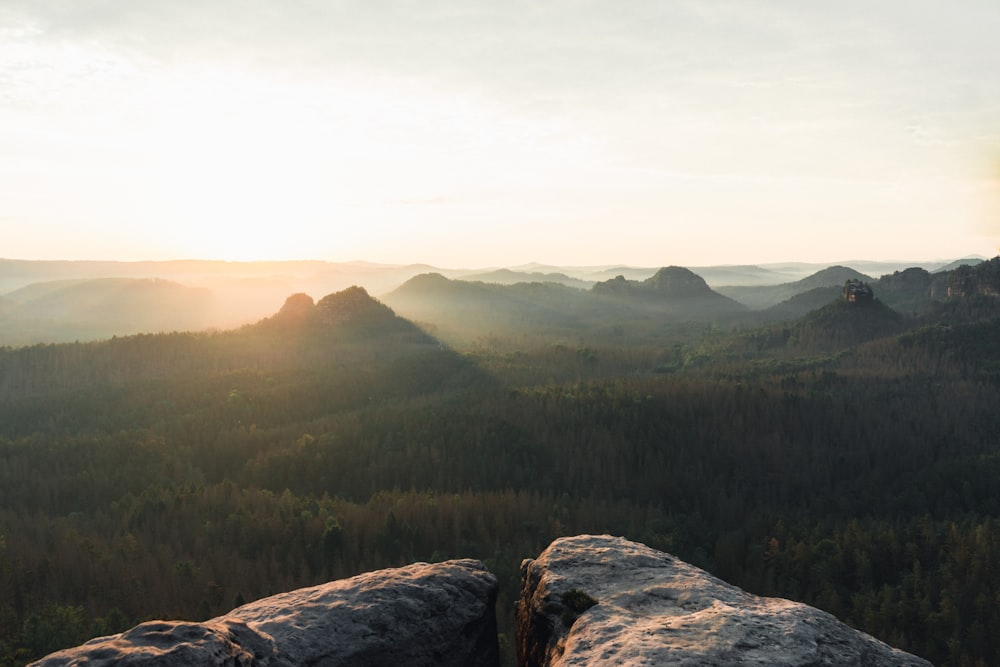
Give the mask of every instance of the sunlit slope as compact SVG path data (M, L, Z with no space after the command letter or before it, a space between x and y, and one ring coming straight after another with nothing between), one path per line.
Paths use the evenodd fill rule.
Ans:
M435 273L417 276L383 298L401 314L427 325L446 339L468 342L482 336L558 336L605 341L614 336L653 335L659 327L681 323L724 321L747 311L743 306L711 290L701 278L687 269L667 267L641 282L620 277L595 284L589 291L550 282L506 285L450 279Z
M558 335L581 331L592 325L600 313L590 301L585 291L555 283L520 283L512 285L449 279L435 272L414 277L395 290L383 296L384 300L402 315L429 326L434 333L451 342L469 342L481 337L544 334Z
M327 296L317 302L305 294L293 295L277 314L256 324L224 332L145 334L97 342L0 349L0 398L31 412L35 396L65 396L72 404L91 401L97 406L110 404L104 392L115 393L115 400L127 400L132 391L145 395L160 385L165 392L174 382L191 382L217 388L251 386L267 394L278 392L293 380L305 403L313 403L308 386L345 382L345 368L355 379L390 374L399 377L399 386L405 388L411 380L419 387L441 373L436 370L414 375L409 365L448 368L458 360L437 341L357 287ZM87 411L76 411L76 416L86 419ZM122 418L126 421L131 417L126 409ZM83 400L78 393L85 389Z
M100 279L57 281L33 284L9 293L4 297L5 308L0 308L0 344L21 345L39 342L62 342L105 338L136 333L202 329L210 327L219 305L214 295L207 289L190 287L162 279L104 278Z

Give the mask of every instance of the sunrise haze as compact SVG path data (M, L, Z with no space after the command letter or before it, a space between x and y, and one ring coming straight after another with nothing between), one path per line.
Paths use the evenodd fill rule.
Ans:
M936 259L995 255L1000 241L1000 4L993 2L567 2L203 2L154 0L138 3L5 0L0 9L0 257L29 259L324 259L467 266L618 263L648 266L865 259Z

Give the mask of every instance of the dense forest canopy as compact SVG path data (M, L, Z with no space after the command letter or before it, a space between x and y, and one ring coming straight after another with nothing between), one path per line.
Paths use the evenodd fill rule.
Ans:
M509 640L521 558L534 556L556 536L586 532L619 534L675 554L757 594L787 597L813 604L894 645L944 665L988 665L1000 663L1000 444L1000 303L997 259L944 276L898 273L871 282L873 301L851 304L838 292L808 312L772 321L750 320L744 306L707 296L701 284L674 270L644 282L625 279L591 291L544 283L503 286L424 276L386 299L392 310L356 287L321 298L293 295L274 316L234 331L126 336L104 341L0 349L0 664L22 664L48 652L155 617L205 619L257 597L385 566L458 557L481 557L502 581L498 610L502 643ZM679 316L676 284L699 291L698 310ZM417 309L419 326L399 315Z

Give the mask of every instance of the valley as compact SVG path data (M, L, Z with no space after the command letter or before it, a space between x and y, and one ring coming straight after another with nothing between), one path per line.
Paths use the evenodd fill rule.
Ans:
M943 666L998 663L1000 552L1000 416L1000 258L938 270L902 266L876 277L853 267L826 267L765 285L719 285L684 267L578 273L555 267L526 267L528 278L397 267L373 280L338 284L326 266L297 267L322 293L297 279L275 281L291 288L257 319L228 328L189 327L199 309L216 310L189 290L208 290L158 275L78 277L104 297L87 301L65 290L82 284L21 285L2 296L0 322L13 332L28 312L38 331L89 316L109 324L111 310L133 315L134 332L82 329L70 340L5 341L0 351L0 663L15 665L150 618L207 619L258 597L384 567L457 558L481 558L500 581L497 615L502 649L509 660L520 563L562 535L610 532L678 556L754 593L807 602L878 638ZM850 302L843 296L848 279L870 285L874 299ZM110 298L136 287L147 297ZM77 311L56 309L56 302L80 304ZM146 306L163 320L143 319ZM748 281L761 272L738 269Z

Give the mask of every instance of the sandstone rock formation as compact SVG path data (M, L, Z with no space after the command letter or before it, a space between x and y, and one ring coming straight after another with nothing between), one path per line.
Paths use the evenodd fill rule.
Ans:
M382 570L258 600L204 623L169 622L157 621L145 623L122 634L95 639L79 647L55 653L34 664L47 667L75 665L141 665L146 666L205 665L289 667L304 665L345 666L469 666L494 667L499 664L495 611L497 580L478 560L457 560L436 564L417 563L403 568Z
M518 662L526 667L581 665L776 665L821 667L826 665L925 666L928 662L900 651L847 626L825 612L788 600L756 597L670 555L624 539L607 536L582 536L557 539L536 559L522 563L522 594L517 606Z
M321 321L328 325L362 324L367 325L386 325L397 319L392 310L380 302L370 296L364 288L357 286L353 286L338 292L328 295L316 302L316 311Z
M519 664L528 667L627 665L766 665L812 667L843 665L922 667L930 664L844 625L829 614L796 602L753 596L667 554L624 539L607 536L580 536L557 539L536 559L522 564L522 594L517 606L517 647ZM497 667L499 660L494 611L498 580L477 560L459 560L377 571L265 598L203 623L152 621L117 635L95 639L79 647L57 652L34 664L40 666L193 666L290 667L303 665L346 666L448 666Z
M969 297L975 295L982 295L992 297L1000 297L1000 257L996 257L988 261L983 262L975 266L962 265L950 272L948 279L947 296L952 297Z

